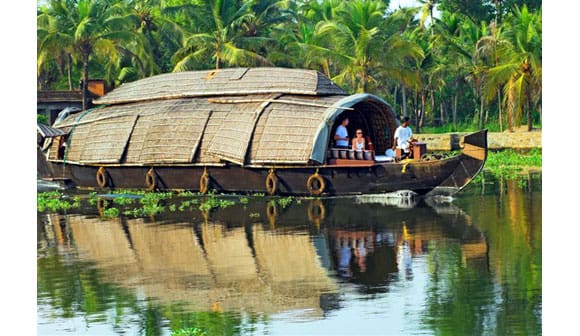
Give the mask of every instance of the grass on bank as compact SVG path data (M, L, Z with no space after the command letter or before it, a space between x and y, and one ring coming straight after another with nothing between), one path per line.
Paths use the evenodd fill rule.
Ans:
M489 151L484 170L497 177L510 178L515 178L531 169L541 169L542 165L542 151L539 147L533 149L524 151L511 149L498 151Z

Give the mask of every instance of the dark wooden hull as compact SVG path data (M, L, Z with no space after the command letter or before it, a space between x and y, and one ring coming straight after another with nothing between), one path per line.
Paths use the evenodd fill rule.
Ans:
M403 190L410 190L420 194L425 194L435 189L447 194L459 191L482 169L486 156L487 147L486 138L486 131L475 133L470 143L466 138L466 144L483 151L483 154L469 155L462 153L451 158L429 161L415 161L391 163L376 163L372 166L350 167L330 165L282 167L273 167L277 180L276 195L317 195L307 186L308 178L317 172L324 180L324 191L319 195L344 195L385 193ZM257 168L248 168L235 165L208 167L180 165L127 166L121 165L81 165L53 161L48 163L49 177L70 179L76 187L100 189L112 188L121 189L147 189L154 182L155 190L183 190L200 191L200 181L205 170L209 177L208 191L214 190L226 193L268 193L266 182L271 167ZM99 186L97 175L100 167L105 167L101 171L107 179L104 187Z

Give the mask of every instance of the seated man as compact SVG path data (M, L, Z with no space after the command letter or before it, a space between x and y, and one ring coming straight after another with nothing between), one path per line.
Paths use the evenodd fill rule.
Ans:
M397 148L401 150L401 158L405 158L412 155L412 142L414 141L412 138L412 131L409 126L410 120L408 117L405 117L401 126L397 127L394 136L394 144L392 149L396 150Z

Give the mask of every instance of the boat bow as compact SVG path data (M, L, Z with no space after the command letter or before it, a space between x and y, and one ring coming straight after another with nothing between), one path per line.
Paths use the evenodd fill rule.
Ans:
M477 176L483 168L487 157L487 131L485 129L465 136L460 161L455 170L438 186L426 195L433 196L449 196L461 191L464 187L468 185L471 180Z

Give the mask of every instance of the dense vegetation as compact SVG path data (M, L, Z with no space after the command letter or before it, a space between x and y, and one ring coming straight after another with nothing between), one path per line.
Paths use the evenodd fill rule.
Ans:
M441 125L452 132L465 124L499 131L525 124L528 128L541 123L542 59L542 25L541 0L418 0L421 6L390 11L388 0L299 0L295 1L253 0L50 0L38 2L37 27L37 76L39 89L78 89L79 82L86 93L86 78L102 78L112 87L159 73L241 66L276 66L315 69L324 73L349 92L371 92L390 102L399 114L412 116L417 133L425 125Z

